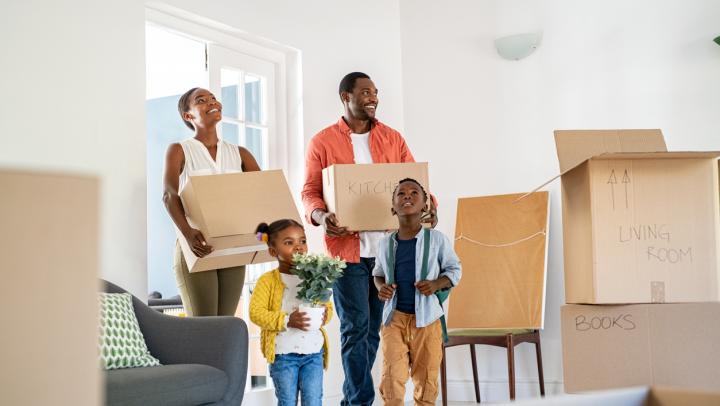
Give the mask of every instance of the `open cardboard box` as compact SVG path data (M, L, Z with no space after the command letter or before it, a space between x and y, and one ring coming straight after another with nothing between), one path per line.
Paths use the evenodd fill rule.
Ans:
M667 152L661 130L588 130L584 131L555 131L555 137L562 181L564 261L566 302L604 304L618 303L685 302L719 301L720 199L717 152Z
M549 396L543 399L521 400L511 403L503 404L509 406L591 406L705 406L720 405L720 392L714 391L705 391L682 389L667 387L654 387L635 387L611 390L575 395Z
M202 258L195 257L184 237L177 229L178 239L190 272L195 272L225 268L242 265L274 261L267 251L267 245L257 240L255 230L258 224L262 222L270 223L280 219L293 219L302 224L288 185L281 170L263 171L197 176L190 176L188 182L181 193L184 208L190 225L201 231L208 244L215 248L212 253Z
M717 347L720 342L720 302L706 303L641 304L627 305L564 305L561 309L561 322L564 382L565 390L570 393L642 385L657 385L710 390L720 390L720 374L716 373L720 365L720 352Z
M388 164L336 164L322 170L323 184L323 197L329 212L335 213L340 225L344 226L353 231L389 230L398 229L398 219L391 213L392 203L392 194L399 181L405 178L412 178L417 180L429 194L428 163L392 163Z

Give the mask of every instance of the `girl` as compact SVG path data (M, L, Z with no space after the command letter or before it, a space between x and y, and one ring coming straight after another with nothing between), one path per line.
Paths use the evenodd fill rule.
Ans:
M222 105L210 91L194 87L181 96L178 103L178 111L186 126L194 132L194 137L170 145L167 150L163 180L164 184L163 201L169 214L175 225L181 232L196 256L201 257L208 255L212 250L199 230L192 228L188 223L179 194L185 186L190 175L204 175L261 170L250 152L246 149L219 139L216 128L222 117ZM173 268L184 307L189 316L202 316L235 315L244 282L245 267L241 266L213 271L190 273L178 242L176 244Z
M379 298L385 302L381 329L383 360L383 371L380 392L386 405L404 405L405 385L410 374L415 385L414 400L416 405L434 405L438 394L437 377L442 358L442 345L443 335L441 321L443 309L435 293L457 285L461 276L460 263L448 239L438 231L423 228L421 221L427 210L427 193L416 180L407 178L400 181L393 194L393 214L398 215L399 231L386 237L379 243L373 275Z
M279 406L296 406L299 392L304 406L322 406L323 370L328 364L328 339L325 330L308 330L310 320L304 312L297 311L301 302L296 297L300 280L291 270L293 266L292 257L294 253L303 253L307 252L306 237L302 225L291 219L274 221L269 225L262 223L257 227L258 239L267 242L270 255L278 259L279 268L261 275L253 291L250 304L250 320L261 328L261 343L262 351L270 366L270 374L274 383ZM328 302L326 306L323 325L327 324L332 314L332 305Z

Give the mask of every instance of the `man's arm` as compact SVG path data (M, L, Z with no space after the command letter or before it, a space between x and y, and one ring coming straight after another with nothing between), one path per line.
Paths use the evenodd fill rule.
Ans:
M322 153L323 147L314 136L308 146L308 151L306 155L306 162L305 181L301 195L306 214L307 221L314 225L322 225L329 236L342 236L350 233L346 227L341 227L334 213L328 213L323 197L322 171L327 162L322 157Z
M301 195L306 214L306 220L314 225L320 225L321 221L319 216L328 210L323 200L322 169L324 168L320 153L321 147L315 137L309 142L305 162L305 180ZM317 209L319 211L316 215Z

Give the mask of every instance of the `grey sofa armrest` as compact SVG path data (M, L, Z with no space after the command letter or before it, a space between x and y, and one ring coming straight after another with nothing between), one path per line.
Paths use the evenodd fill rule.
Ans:
M227 404L240 404L244 393L247 378L248 348L248 332L246 323L237 317L193 317L183 318L165 315L150 308L133 295L133 306L147 345L152 355L159 359L162 364L200 364L209 365L224 371L229 379L227 392L222 401ZM120 288L106 282L106 292L126 292Z

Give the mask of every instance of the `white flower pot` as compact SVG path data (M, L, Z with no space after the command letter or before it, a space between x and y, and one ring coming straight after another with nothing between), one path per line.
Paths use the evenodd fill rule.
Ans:
M307 303L299 306L299 311L306 313L306 316L310 318L310 325L307 330L318 330L322 325L323 320L325 311L325 305L317 305L317 307L311 304Z

